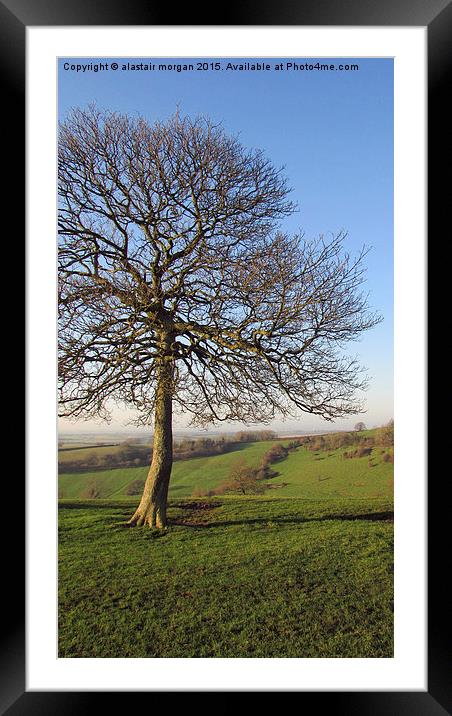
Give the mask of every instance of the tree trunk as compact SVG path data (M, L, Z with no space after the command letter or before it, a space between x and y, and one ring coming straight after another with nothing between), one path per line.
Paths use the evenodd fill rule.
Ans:
M162 355L157 364L157 380L155 404L154 433L151 463L140 504L129 522L130 526L138 526L147 525L151 527L164 528L167 523L167 497L173 459L172 412L172 404L174 373L174 360L171 352L173 337L171 333L162 333L161 338Z

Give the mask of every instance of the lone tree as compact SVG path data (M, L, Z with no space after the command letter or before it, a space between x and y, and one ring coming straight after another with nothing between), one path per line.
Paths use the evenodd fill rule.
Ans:
M136 408L137 424L154 424L152 460L141 500L129 525L166 526L167 496L173 457L172 421L174 408L191 414L193 424L204 425L220 420L258 423L304 411L330 420L360 411L355 392L366 384L356 359L344 357L342 347L380 320L369 312L366 298L362 294L364 249L354 260L343 249L345 234L308 241L301 235L289 236L278 229L279 222L297 208L288 198L290 190L280 168L276 169L260 150L246 150L237 139L207 119L175 116L163 123L90 109L75 109L60 126L59 143L59 346L60 414L67 417L108 417L111 400Z
M360 432L366 430L366 426L364 422L359 422L355 424L354 429L355 431Z
M229 479L219 487L226 492L238 492L244 495L249 494L262 494L266 488L265 482L259 478L259 470L249 466L244 458L239 458L236 462L232 464Z

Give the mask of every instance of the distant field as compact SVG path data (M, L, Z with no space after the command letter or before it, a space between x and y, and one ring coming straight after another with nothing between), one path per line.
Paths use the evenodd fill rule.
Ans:
M342 497L391 497L393 490L393 465L382 461L382 448L373 448L370 464L368 457L343 459L344 447L333 451L323 451L316 454L301 446L295 452L291 452L286 459L271 466L280 474L267 482L273 488L264 495L280 498L297 497L312 499L328 499ZM176 461L173 466L170 488L170 497L190 497L195 490L211 490L228 478L232 463L243 457L251 466L257 466L274 441L268 442L246 443L238 445L234 451L220 455ZM89 486L94 484L99 488L99 498L126 498L136 502L137 496L127 496L126 492L129 485L138 479L145 479L148 467L136 467L77 473L60 474L59 479L59 493L61 498L73 499L86 497Z
M81 461L88 458L93 455L102 456L116 453L121 450L122 446L118 444L113 444L89 446L81 444L83 445L64 445L58 449L58 458L59 462L70 462L76 460Z
M59 442L58 446L58 450L60 451L71 450L75 450L80 448L89 447L90 447L90 443L80 442Z

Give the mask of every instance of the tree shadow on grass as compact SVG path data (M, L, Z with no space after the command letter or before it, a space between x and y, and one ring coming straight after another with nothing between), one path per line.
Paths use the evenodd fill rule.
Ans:
M113 501L105 501L94 498L88 501L67 501L69 502L59 501L58 508L63 510L66 509L72 510L73 509L80 509L84 510L89 509L103 509L124 510L128 507L126 503L117 503ZM129 510L133 510L136 501L131 500Z
M393 511L383 511L358 514L326 514L318 517L298 516L291 515L276 517L272 516L247 519L247 518L217 521L213 520L206 521L206 514L221 506L221 501L196 501L192 502L170 504L169 507L186 510L190 514L173 517L169 516L168 526L181 526L196 529L216 528L234 526L244 526L272 524L277 525L300 524L312 522L337 521L368 521L393 522L394 516ZM127 519L133 511L134 501L129 506L123 503L105 502L94 499L87 501L60 503L59 507L63 509L92 509L107 508L118 512L117 517Z
M333 514L316 517L291 516L281 517L275 517L271 516L259 518L218 521L212 521L208 522L181 518L169 519L169 525L180 526L203 529L243 525L243 526L252 525L268 524L268 523L285 525L290 524L297 524L314 522L335 521L370 521L393 522L394 516L393 510L359 514L341 514L337 515Z

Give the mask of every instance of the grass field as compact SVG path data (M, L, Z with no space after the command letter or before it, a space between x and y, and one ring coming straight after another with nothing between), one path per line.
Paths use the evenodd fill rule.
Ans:
M272 490L272 496L281 498L296 497L327 499L342 497L386 497L393 494L393 464L383 462L381 448L373 448L371 468L367 457L344 460L343 455L344 449L314 453L304 448L300 448L272 467L280 474L268 483L273 487L287 483L284 487ZM234 451L209 457L188 459L174 462L170 486L170 497L191 497L196 490L215 488L228 478L231 465L240 458L244 458L251 466L256 466L274 442L258 442L238 445ZM111 470L61 474L59 478L59 494L61 498L72 499L83 498L87 487L94 482L98 486L100 499L127 497L127 487L137 479L144 479L148 471L146 467L132 468L119 468ZM131 496L132 502L138 498Z
M177 501L170 509L171 528L163 532L128 529L118 524L130 515L129 505L119 502L66 504L60 509L59 628L59 657L392 657L392 502L386 499L321 501L294 499L268 499L242 498Z
M73 460L82 460L94 455L97 457L101 457L105 455L117 453L121 450L122 446L118 444L113 444L90 446L81 444L83 445L79 445L63 446L59 448L58 455L59 462L69 462Z
M60 475L60 499L59 570L59 657L393 657L393 464L383 461L383 449L375 447L370 457L343 459L343 449L315 453L302 447L272 467L280 473L268 482L274 487L260 496L190 497L195 489L215 487L228 477L231 464L240 456L255 466L273 443L241 444L240 449L221 455L174 462L170 493L168 530L130 529L124 526L140 496L125 496L128 484L146 475L147 468L130 468L99 472ZM79 498L92 479L101 485L100 499L84 500Z

